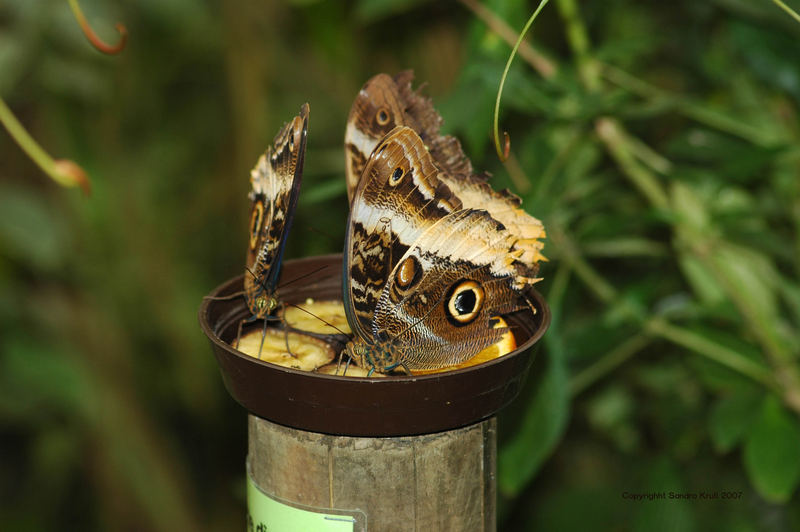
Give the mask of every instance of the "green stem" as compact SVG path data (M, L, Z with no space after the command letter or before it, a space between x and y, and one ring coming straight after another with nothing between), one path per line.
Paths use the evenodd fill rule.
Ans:
M541 0L537 8L528 20L518 38L506 63L501 79L496 100L494 112L494 137L497 154L501 161L507 160L510 146L510 140L507 132L504 132L505 144L503 148L501 148L499 136L499 111L500 101L505 82L512 62L525 35L535 19L549 0Z
M562 170L574 150L584 135L584 128L578 124L570 127L567 138L561 145L560 149L550 161L542 173L536 185L534 197L539 198L545 198L549 196L549 189L558 172Z
M52 178L64 186L69 186L64 177L57 172L55 162L39 144L30 136L5 103L0 97L0 121L5 127L11 136L29 157L46 173Z
M763 132L757 128L710 109L706 105L695 103L682 96L673 94L667 91L644 81L614 66L607 64L602 64L601 73L607 80L632 93L673 109L684 116L713 128L743 139L759 146L769 147L775 143L769 134Z
M489 9L482 3L477 0L458 0L469 9L481 20L486 24L491 31L499 36L511 46L513 46L518 37L517 32L495 13ZM526 62L545 79L552 79L556 74L559 66L554 61L537 50L530 43L524 42L520 46L518 52L521 58Z
M566 30L568 41L578 60L579 71L583 81L589 91L593 92L600 89L600 79L597 64L589 55L589 42L588 33L580 17L578 5L574 0L559 0L558 3L559 10L566 23Z
M598 360L573 377L570 382L570 390L572 397L579 394L600 379L625 362L652 342L652 338L648 335L640 333L633 336L604 355L598 358Z
M122 24L117 22L116 28L120 35L119 40L116 45L109 45L102 41L90 26L81 9L77 0L68 0L71 9L84 34L89 41L98 51L111 55L117 54L123 50L127 41L127 28Z
M769 369L745 357L733 350L709 340L705 337L679 327L675 326L660 318L654 318L648 321L646 328L649 332L702 355L742 374L764 385L770 390L780 391Z
M619 166L628 177L649 201L657 208L665 211L669 209L669 202L668 197L657 177L641 166L633 155L634 150L630 147L628 138L617 120L609 117L601 117L596 122L596 130L599 137L606 145L608 150Z
M652 317L643 320L633 307L629 305L622 307L628 318L637 323L641 323L646 334L658 336L707 358L765 385L771 390L781 391L769 369L724 346L718 344L702 336L672 324L660 317ZM558 242L562 252L561 259L568 264L591 292L606 305L615 304L618 298L617 292L589 263L582 259L577 247L565 233L556 224L551 224L551 233L554 241ZM791 388L784 392L784 399L789 406L800 412L800 403L797 395ZM627 351L623 350L622 354L613 354L612 360L623 359ZM634 344L625 348L633 350Z
M88 179L84 171L72 161L64 160L54 160L30 135L14 115L1 97L0 99L0 121L18 145L40 169L60 185L67 187L80 186L87 195L89 191L89 184Z
M782 1L780 0L772 0L774 4L775 4L783 10L798 22L800 23L800 15Z
M573 241L564 232L558 224L551 222L549 225L548 233L553 242L561 252L561 259L569 265L588 288L601 301L606 304L611 304L617 297L617 290L585 261Z

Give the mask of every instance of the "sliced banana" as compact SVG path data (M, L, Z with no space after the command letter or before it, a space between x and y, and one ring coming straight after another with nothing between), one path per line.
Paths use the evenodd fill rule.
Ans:
M367 377L368 370L357 366L354 364L347 365L346 361L341 364L336 361L317 369L317 373L329 375L343 375L349 377ZM378 372L374 372L370 377L382 378L387 376ZM345 372L345 366L347 367Z
M312 371L332 361L336 354L334 349L324 341L297 333L287 333L279 329L268 328L265 337L261 328L253 328L241 337L237 349L246 354L264 361L286 367L308 371ZM287 341L291 353L287 352Z

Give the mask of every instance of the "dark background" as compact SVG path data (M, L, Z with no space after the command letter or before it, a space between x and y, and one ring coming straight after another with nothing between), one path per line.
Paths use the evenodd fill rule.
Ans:
M389 0L283 2L160 0L81 2L86 16L105 40L115 42L114 22L124 22L131 37L118 56L102 56L84 39L66 1L4 0L0 5L0 96L52 156L73 159L90 173L93 189L89 198L51 182L0 128L0 522L5 530L243 530L244 524L246 413L227 396L196 315L203 294L244 269L249 171L278 129L308 100L311 107L305 176L287 257L336 252L342 247L346 216L342 145L346 116L358 88L373 74L413 68L477 168L491 170L496 188L510 186L549 230L540 287L555 316L524 393L500 418L499 477L499 530L797 530L800 526L797 485L800 480L800 120L800 24L768 0L602 1L552 0L532 28L533 55L517 56L506 84L500 123L513 139L511 163L500 165L489 140L494 99L510 45L495 33L501 26L457 2ZM485 5L517 33L537 4L518 0L489 0ZM623 495L652 493L719 494L716 500L634 501Z

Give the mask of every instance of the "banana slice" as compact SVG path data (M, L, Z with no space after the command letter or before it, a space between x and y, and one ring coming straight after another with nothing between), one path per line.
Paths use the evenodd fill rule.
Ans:
M334 348L321 340L297 333L287 333L281 330L268 328L265 337L261 328L253 328L242 336L238 346L234 345L238 350L255 358L286 367L308 371L312 371L332 361L336 354ZM287 341L291 353L287 352Z
M296 333L286 333L281 330L269 328L261 347L262 328L253 328L240 338L238 350L256 358L287 367L329 375L342 375L346 363L340 365L334 360L337 354L332 346L319 339ZM281 315L285 322L296 329L323 334L335 334L339 332L325 323L330 323L342 331L349 333L350 329L347 324L342 303L338 301L315 301L309 298L301 307L314 315L294 307L286 307ZM501 357L514 350L517 346L513 333L508 329L498 342L486 348L467 361L460 364L434 369L413 371L414 375L422 375L442 372L469 367ZM344 376L353 377L367 377L368 370L350 363ZM495 328L508 327L507 322L498 316ZM370 377L385 378L385 374L374 372ZM287 337L291 354L286 351Z
M343 375L349 377L367 377L368 370L357 366L351 362L345 371L346 362L343 362L341 365L336 361L321 367L316 371L319 373L329 375ZM370 377L383 378L387 376L378 372L374 372Z
M296 329L322 334L337 334L341 333L350 334L351 330L347 322L343 305L341 301L316 301L310 298L298 305L302 310L293 306L286 306L280 315L288 325Z

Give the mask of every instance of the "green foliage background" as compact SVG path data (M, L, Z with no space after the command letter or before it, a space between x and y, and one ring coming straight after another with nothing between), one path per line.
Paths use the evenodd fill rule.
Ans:
M88 199L49 181L0 130L0 521L4 530L241 530L244 526L245 413L227 396L195 314L204 293L243 270L249 169L277 130L307 100L311 106L306 172L289 257L340 251L346 216L342 142L346 115L359 86L375 73L413 68L477 167L493 171L496 187L511 186L549 230L541 289L555 314L525 391L500 418L500 530L800 530L800 367L800 25L768 0L590 1L552 0L532 29L535 62L518 57L508 79L500 124L511 133L513 160L505 167L496 162L489 136L494 96L510 45L465 5L476 2L298 0L286 2L159 0L81 2L88 18L106 40L114 42L113 22L125 22L130 43L120 56L104 57L87 44L65 1L3 0L0 4L0 96L52 155L76 160L92 175L93 195ZM484 4L516 33L536 6L533 1L489 0ZM734 499L634 502L623 495L661 492L734 494Z

